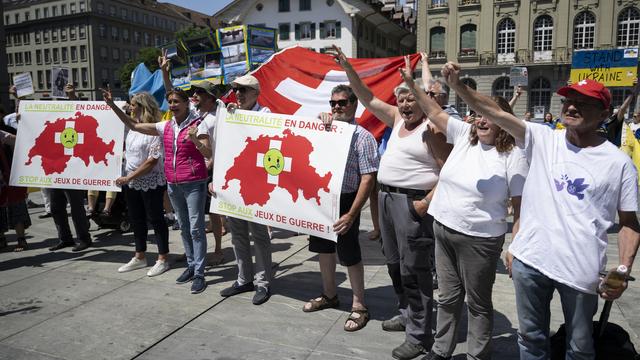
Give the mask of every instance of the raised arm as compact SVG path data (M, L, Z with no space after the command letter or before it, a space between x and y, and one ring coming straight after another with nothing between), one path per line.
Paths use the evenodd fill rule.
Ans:
M126 114L117 106L113 100L110 88L105 89L99 88L102 92L103 98L108 106L109 105L114 112L118 117L126 126L132 130L149 135L159 136L155 123L141 123L137 122Z
M414 96L420 107L427 116L436 127L440 131L446 135L447 126L449 117L447 113L443 111L441 107L436 101L431 98L417 85L413 79L409 65L409 60L408 56L405 56L405 68L399 69L401 75L407 85Z
M512 98L509 102L510 107L513 109L513 108L522 94L522 89L521 85L517 85L514 89L514 94Z
M640 90L640 85L636 82L635 86L631 94L628 96L620 107L617 114L616 121L620 122L623 121L625 115L634 98L637 96Z
M335 45L333 45L333 49L336 53L335 60L345 71L349 80L351 87L361 103L376 117L388 126L393 128L396 118L400 117L397 107L386 103L373 95L371 91L361 79L357 73L353 68L342 51Z
M428 59L428 55L424 52L420 52L422 68L422 77L423 85L425 90L430 90L432 85L434 82L431 72L429 68Z
M158 64L161 70L163 78L163 82L165 90L165 92L169 92L173 87L170 79L169 71L170 65L170 61L167 56L167 49L162 49L162 54L158 58Z
M461 81L459 77L460 71L460 65L449 61L442 69L442 75L445 79L447 83L466 104L472 109L483 116L487 117L514 137L517 141L524 141L526 126L524 122L513 115L501 109L491 98L476 91L470 88Z

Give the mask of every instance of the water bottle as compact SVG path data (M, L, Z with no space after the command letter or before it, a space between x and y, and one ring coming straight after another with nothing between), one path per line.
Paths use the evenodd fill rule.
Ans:
M628 268L624 265L619 265L617 268L611 269L603 279L600 284L598 288L599 292L605 292L610 289L617 289L622 287L627 278Z

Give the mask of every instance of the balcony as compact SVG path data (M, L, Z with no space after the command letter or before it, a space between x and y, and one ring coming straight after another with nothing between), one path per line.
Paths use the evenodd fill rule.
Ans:
M480 7L480 0L458 0L458 7L463 10L475 9Z
M478 62L479 58L478 56L477 49L473 48L462 48L458 54L458 61L461 62Z
M428 3L428 12L433 13L444 12L448 12L448 0L430 0Z
M431 51L429 54L429 63L433 64L440 63L446 63L447 59L446 52L443 50L439 50L435 51Z
M508 65L521 65L544 64L571 64L571 51L565 48L557 48L555 49L541 52L524 49L517 50L516 52L503 54L497 54L493 52L485 52L480 54L479 64L485 66Z

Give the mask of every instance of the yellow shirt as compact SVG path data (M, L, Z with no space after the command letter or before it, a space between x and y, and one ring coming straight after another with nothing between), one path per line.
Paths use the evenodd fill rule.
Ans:
M624 128L623 134L621 138L621 145L620 149L628 155L630 156L637 170L640 172L640 142L635 136L634 132L630 126L630 125L625 123L623 126ZM639 186L640 184L640 175L639 177Z

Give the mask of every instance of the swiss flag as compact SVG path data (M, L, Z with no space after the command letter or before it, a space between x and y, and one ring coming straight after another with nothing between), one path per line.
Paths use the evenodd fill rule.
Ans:
M261 92L258 100L261 105L269 107L272 112L278 113L316 117L320 112L330 112L329 104L331 89L337 85L349 83L345 72L334 60L332 55L318 53L301 47L295 46L281 51L276 54L252 73L260 82ZM402 82L397 68L404 67L404 60L402 56L387 58L349 59L351 64L376 97L390 104L395 104L394 88ZM385 125L366 110L363 105L359 103L357 115L358 123L368 130L378 139L383 135ZM420 58L419 54L410 55L412 69L415 69Z

